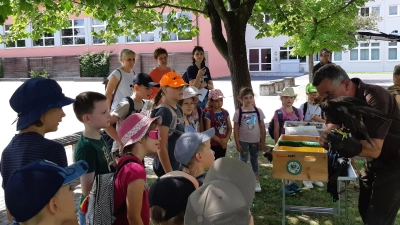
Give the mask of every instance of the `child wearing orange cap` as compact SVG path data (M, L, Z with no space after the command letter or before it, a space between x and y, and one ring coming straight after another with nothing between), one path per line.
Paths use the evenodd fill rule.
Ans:
M180 170L179 165L174 156L175 142L185 130L185 125L183 117L183 112L181 108L177 103L182 100L184 87L189 85L182 78L182 76L174 72L168 72L160 79L160 90L154 98L154 102L157 104L162 97L162 103L155 107L151 113L151 117L162 117L162 122L159 129L161 138L160 145L157 156L153 162L153 169L156 175L160 177L165 174L174 170Z

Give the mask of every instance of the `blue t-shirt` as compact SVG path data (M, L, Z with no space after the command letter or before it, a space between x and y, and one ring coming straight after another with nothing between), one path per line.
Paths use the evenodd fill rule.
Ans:
M227 126L227 118L224 118L224 114L221 110L221 112L214 112L215 122L216 123L214 127L215 127L217 133L222 134L226 134L227 132L228 127ZM211 116L209 112L207 111L204 116L205 116L205 118L211 121ZM229 113L230 112L226 111L226 116L229 117Z
M23 167L36 160L40 159L44 159L53 162L62 167L67 167L68 165L66 154L64 147L60 144L54 141L45 138L41 135L35 132L28 132L26 133L18 134L14 136L8 146L4 149L2 153L0 166L1 170L1 174L3 179L2 185L3 190L9 178L14 171Z

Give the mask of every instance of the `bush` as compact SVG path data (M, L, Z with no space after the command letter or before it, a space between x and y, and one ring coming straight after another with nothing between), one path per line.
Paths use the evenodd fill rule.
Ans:
M46 69L41 69L43 70L32 70L28 73L30 73L30 77L33 78L49 78L50 76L50 75L47 71Z
M79 56L80 68L81 73L81 77L107 77L109 73L110 61L110 56L112 52L107 52L103 51L98 53L89 52Z
M3 62L1 58L0 59L0 78L3 78L4 77L3 68Z

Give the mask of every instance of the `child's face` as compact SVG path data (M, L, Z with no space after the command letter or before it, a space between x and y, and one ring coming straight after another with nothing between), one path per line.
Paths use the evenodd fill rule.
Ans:
M135 54L125 54L122 59L121 62L122 66L128 69L132 69L133 68L135 64L136 56Z
M191 98L183 100L182 104L182 108L184 115L191 115L193 111L195 105L194 104L193 98Z
M57 218L57 220L62 222L62 224L76 224L78 223L77 218L75 212L74 193L74 189L71 185L67 184L67 185L62 186L56 194L50 201L52 201L50 203L51 207L57 207L57 212L55 215Z
M281 97L282 105L285 106L292 106L294 102L295 98L294 96L283 96Z
M311 92L307 94L308 98L310 101L315 101L313 100L317 97L317 93L315 92Z
M107 101L103 100L105 101L99 101L94 103L94 108L92 113L91 114L83 115L88 117L88 123L93 127L97 129L106 128L104 127L109 127L110 123L110 117L111 119L110 113L108 107Z
M194 58L196 62L202 62L204 58L204 52L197 50L196 50L193 56L193 58Z
M63 117L65 117L65 114L62 108L55 108L48 110L43 116L42 114L41 120L44 124L46 132L53 132L58 130L58 126L60 122L61 122Z
M184 88L183 86L181 87L176 88L170 87L166 87L164 92L167 98L169 98L177 101L182 100Z
M156 60L158 65L162 67L166 67L168 63L168 55L166 54L160 54L157 58Z
M254 96L252 94L248 94L242 97L242 104L245 106L252 106L254 102Z
M220 99L213 100L215 99L211 100L213 105L213 108L216 109L221 109L223 105L223 98L218 98Z
M144 141L144 147L146 150L147 151L153 153L157 153L157 152L159 149L160 133L158 127L149 132L148 130L148 132L143 141Z
M205 145L203 149L199 153L201 156L203 160L202 162L203 162L204 169L206 169L210 168L215 159L215 154L213 150L211 150L211 146L210 141L209 139L208 141L204 143Z
M135 91L137 96L142 99L146 99L146 100L150 98L151 93L152 95L153 90L152 88L144 86L145 85L135 85Z

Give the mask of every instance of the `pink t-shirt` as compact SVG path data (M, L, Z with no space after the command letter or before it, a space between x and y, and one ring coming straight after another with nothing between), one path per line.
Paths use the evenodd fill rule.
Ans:
M295 112L289 113L286 112L283 107L279 109L282 111L282 117L283 121L300 121L304 119L303 112L299 109L296 108L298 112L298 114L300 118L297 117ZM278 121L278 115L276 111L275 112L274 117L274 121ZM282 123L281 132L281 134L283 134L285 133L284 128Z
M124 161L129 160L134 160L137 162L131 162L123 166L117 175L115 180L114 197L114 209L116 210L121 207L124 202L126 202L127 190L128 185L135 180L142 179L146 181L146 172L141 160L135 156L124 156L119 160L118 165L118 169ZM142 220L145 225L150 225L150 208L148 198L148 191L147 182L145 182L145 187L144 187L142 204L141 215ZM127 214L126 210L119 214L115 220L114 225L125 225L129 224L127 218Z

